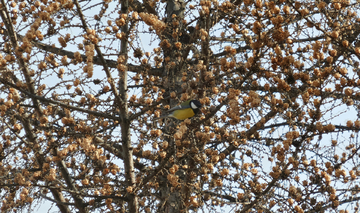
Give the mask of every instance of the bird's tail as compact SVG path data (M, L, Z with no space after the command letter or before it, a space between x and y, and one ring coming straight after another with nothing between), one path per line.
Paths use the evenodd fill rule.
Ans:
M171 112L170 114L164 115L153 119L154 121L157 120L165 118L175 118Z
M165 116L161 116L153 119L153 121L161 119L168 117L168 115L163 115Z

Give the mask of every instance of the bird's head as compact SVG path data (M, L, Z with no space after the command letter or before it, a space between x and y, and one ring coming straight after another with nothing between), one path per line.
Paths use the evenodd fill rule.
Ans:
M190 107L195 110L196 109L198 109L202 107L202 104L197 100L191 100L190 103Z

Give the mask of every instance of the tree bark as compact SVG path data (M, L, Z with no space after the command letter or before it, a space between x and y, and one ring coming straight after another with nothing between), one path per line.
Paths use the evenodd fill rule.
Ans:
M120 98L120 114L122 119L120 123L121 127L121 135L123 147L123 151L125 171L125 176L127 184L129 203L128 201L128 206L129 212L138 213L138 198L135 191L136 182L135 178L135 174L133 156L133 149L131 141L130 130L130 124L128 108L127 93L127 86L128 76L127 69L124 71L119 71L120 80L119 84ZM121 27L121 32L125 34L125 39L121 40L121 47L119 57L123 56L126 60L122 62L127 68L128 49L128 40L127 40L129 32L128 29L128 19L126 19L126 23ZM121 1L121 13L128 15L128 10L129 4L128 0Z
M178 94L181 93L182 88L181 87L182 82L181 80L182 74L185 69L182 62L183 57L180 50L174 51L177 40L172 34L174 32L180 32L184 31L182 22L184 19L184 12L187 4L182 0L168 0L166 8L166 21L169 25L164 34L166 38L171 44L172 47L167 49L163 48L164 52L164 58L170 57L169 63L164 62L165 71L167 78L166 85L168 94L175 92ZM161 188L160 189L161 203L158 212L176 213L183 212L183 213L188 211L184 203L185 198L184 194L183 185L180 187L173 187L167 178L166 172L159 180ZM171 136L175 133L170 131L176 124L172 123L166 127L165 131L169 133L170 137L165 137L164 140L168 141L175 151L174 160L176 165L176 147L174 138ZM180 170L176 174L179 178L179 183L184 181L184 175L179 176L179 173L184 173ZM179 101L179 99L173 99L168 102L172 106L176 105ZM174 21L180 24L177 26L173 25ZM170 66L171 63L175 63L177 66ZM165 167L170 167L173 165L169 164Z

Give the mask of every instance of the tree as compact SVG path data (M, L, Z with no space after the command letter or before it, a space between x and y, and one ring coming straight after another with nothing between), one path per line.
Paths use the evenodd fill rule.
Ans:
M214 212L220 209L233 212L333 212L358 209L359 139L360 119L358 121L360 34L359 4L344 0L339 1L243 0L220 1L150 0L93 1L83 0L1 1L0 110L1 155L0 160L1 211L33 210L43 199L52 202L59 212L184 212L195 211ZM198 99L203 105L200 114L183 122L169 119L153 121L172 106L189 99Z

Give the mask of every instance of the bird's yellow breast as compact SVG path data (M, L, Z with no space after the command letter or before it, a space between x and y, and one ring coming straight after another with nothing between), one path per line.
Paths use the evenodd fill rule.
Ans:
M172 113L172 116L176 118L177 119L182 120L186 120L184 119L192 117L196 114L194 112L191 108L187 108L185 109L177 110Z

